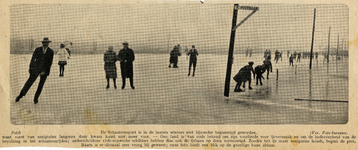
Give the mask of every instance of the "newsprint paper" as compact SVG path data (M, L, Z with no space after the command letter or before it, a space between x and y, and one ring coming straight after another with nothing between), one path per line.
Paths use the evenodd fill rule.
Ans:
M274 0L266 1L262 0L214 1L204 0L152 1L117 1L113 0L63 1L54 0L46 1L5 0L1 3L0 56L0 109L1 116L0 147L49 147L107 149L354 149L358 147L357 70L358 51L357 14L358 1L353 0L302 0L296 1Z

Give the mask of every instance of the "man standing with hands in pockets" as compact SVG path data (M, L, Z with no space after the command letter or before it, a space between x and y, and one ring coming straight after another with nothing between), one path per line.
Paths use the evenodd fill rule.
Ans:
M130 80L130 84L132 89L136 89L135 88L133 84L133 61L135 60L135 56L133 50L129 48L128 47L129 43L125 41L125 42L122 43L124 48L119 51L118 55L118 59L120 62L121 73L122 79L122 89L126 88L125 87L126 82L126 78L129 78Z
M54 51L50 48L48 47L50 42L51 42L48 37L44 37L42 44L44 46L36 48L33 54L31 59L29 71L30 75L20 93L17 97L15 102L19 102L22 97L25 96L28 91L37 78L40 76L40 80L36 93L34 97L34 104L38 104L38 99L40 95L43 88L45 82L50 73L50 71L53 60Z

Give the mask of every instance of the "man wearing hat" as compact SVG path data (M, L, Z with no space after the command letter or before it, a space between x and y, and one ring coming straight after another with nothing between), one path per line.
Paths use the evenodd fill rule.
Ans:
M126 88L125 87L126 82L126 78L129 78L130 80L130 84L132 89L136 89L135 88L133 84L133 62L135 59L134 53L132 49L128 48L128 41L127 43L126 41L122 43L124 48L119 51L118 55L118 59L120 62L121 73L122 79L122 89Z
M30 75L20 93L17 97L15 102L19 102L22 97L25 96L28 91L37 78L40 76L40 80L36 93L34 97L34 103L36 104L38 103L38 99L40 95L45 82L50 73L50 71L53 60L54 51L50 48L48 47L51 41L46 37L45 36L42 42L43 46L41 47L36 48L33 54L31 59L29 71Z
M251 83L251 72L253 73L254 79L255 77L255 73L252 66L253 66L254 62L250 61L248 64L250 65L247 65L241 68L239 71L233 78L237 83L235 87L234 92L242 92L244 91L240 89L241 83L244 82L249 81L249 89L252 90Z

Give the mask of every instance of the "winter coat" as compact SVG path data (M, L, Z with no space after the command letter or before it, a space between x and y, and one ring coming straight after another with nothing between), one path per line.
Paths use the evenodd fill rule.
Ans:
M116 65L117 57L116 53L112 51L107 51L104 53L104 57L103 59L105 63L104 65L104 69L106 73L106 78L117 78L117 69Z
M50 70L52 65L54 52L51 48L48 47L44 55L43 51L43 47L39 47L37 48L36 48L32 56L29 69L29 73L32 74L40 74L41 72L45 72L46 77L47 76L50 74Z
M132 49L128 48L127 49L123 49L119 51L118 55L118 59L120 62L121 74L122 78L133 78L133 62L135 59L134 51Z

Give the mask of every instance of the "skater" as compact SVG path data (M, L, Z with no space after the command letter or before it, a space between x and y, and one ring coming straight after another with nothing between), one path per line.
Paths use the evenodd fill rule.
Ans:
M315 58L317 61L318 57L318 52L315 52Z
M299 61L300 63L301 53L302 52L298 52L297 54L297 58L296 62Z
M170 59L169 61L170 63L168 67L171 68L171 64L173 63L173 65L174 63L173 68L178 68L177 64L178 62L178 57L182 55L181 54L179 51L178 47L176 46L175 45L173 49L170 53Z
M124 89L126 84L126 78L129 78L130 80L130 85L132 89L135 89L133 82L133 61L135 60L135 56L133 50L129 48L128 47L129 43L125 41L124 40L123 45L124 48L120 50L117 57L120 62L121 73L122 79L122 89Z
M290 51L288 49L287 54L287 58L291 57L290 56Z
M29 71L30 75L20 93L17 97L15 101L15 102L19 102L22 97L25 96L28 91L37 78L40 76L40 80L36 93L34 97L34 104L38 104L38 99L40 95L46 80L50 73L50 70L52 65L54 52L51 48L49 48L50 41L48 37L44 37L42 44L44 46L36 48L33 54L31 59Z
M293 56L296 61L297 54L296 51L294 51Z
M57 55L59 55L59 60L58 64L59 66L60 72L59 76L62 77L64 76L64 68L65 70L64 66L67 65L67 59L69 59L69 55L66 49L65 50L65 46L66 45L62 44L60 46L59 52L58 50Z
M274 61L276 61L276 65L277 63L279 59L279 57L280 53L277 49L275 53L275 57Z
M264 53L264 58L266 59L268 56L268 50L266 49Z
M182 50L182 48L179 43L177 46L178 48L178 50L181 54Z
M266 58L263 62L267 71L267 79L269 79L269 71L273 72L272 71L272 67L271 58L270 56Z
M195 49L195 45L192 45L192 49L189 51L187 55L190 55L189 66L189 71L188 76L190 76L191 67L193 64L193 72L192 76L194 77L195 76L195 72L197 60L197 56L199 55L197 50Z
M289 66L291 66L291 64L293 68L295 66L293 66L293 62L294 58L292 53L289 59Z
M69 55L70 56L71 56L71 52L69 47L65 46L67 47L65 48ZM70 42L71 48L72 46L72 44L74 43Z
M253 56L252 55L252 49L250 49L249 52L249 57Z
M282 50L279 54L279 56L282 62L282 58L283 52Z
M262 80L260 80L265 78L262 76L265 71L266 71L265 64L262 65L260 65L256 66L254 70L256 74L256 85L258 85L258 81L260 81L260 85L262 85Z
M244 91L240 89L241 83L248 81L249 81L249 89L252 90L251 83L251 71L253 74L255 80L255 73L252 66L253 66L254 62L250 61L248 64L250 65L247 65L241 68L239 71L233 78L237 83L235 87L234 92L242 92Z
M246 53L245 57L248 57L249 49L248 47L246 50L246 52L245 55Z
M109 45L108 48L108 50L104 53L104 57L103 59L105 63L104 66L104 68L106 75L107 84L106 89L110 88L109 81L111 77L113 80L114 88L117 89L116 83L117 73L117 69L116 65L117 57L116 53L113 50L113 46Z

